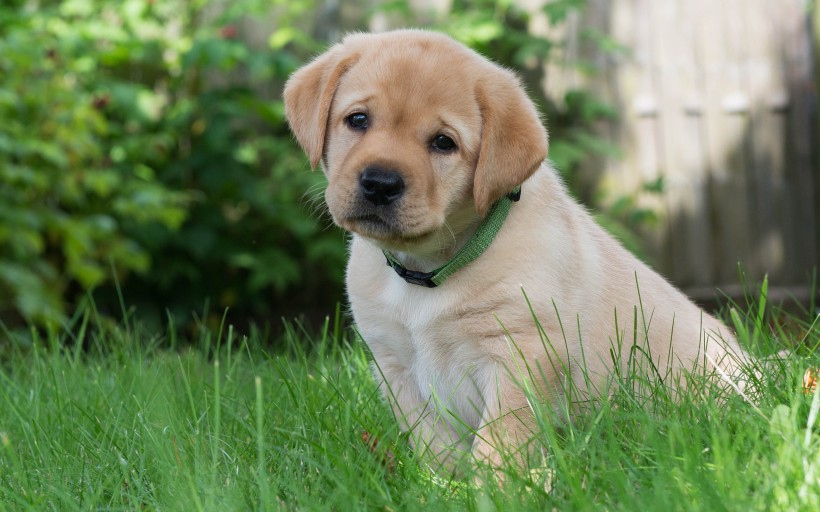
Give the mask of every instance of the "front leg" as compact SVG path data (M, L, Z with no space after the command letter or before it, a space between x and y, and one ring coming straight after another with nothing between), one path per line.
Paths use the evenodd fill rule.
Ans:
M374 361L373 371L382 393L390 405L402 429L410 434L410 440L414 450L424 458L434 461L440 466L451 470L468 448L463 445L464 440L442 414L435 405L429 391L420 388L413 374L405 366L398 363L381 363Z
M561 387L556 379L556 373L551 364L545 364L537 349L526 352L526 345L516 345L506 359L497 353L496 363L485 367L481 379L483 383L484 408L471 451L477 460L483 461L496 470L510 466L525 469L531 464L531 441L537 429L534 407L545 407L553 409L560 418L558 412L565 398Z
M486 463L492 468L497 470L505 466L506 460L511 459L514 465L522 468L527 465L528 443L534 432L535 421L534 414L520 383L516 382L502 371L496 373L496 379L484 388L485 405L472 447L472 452L475 458Z

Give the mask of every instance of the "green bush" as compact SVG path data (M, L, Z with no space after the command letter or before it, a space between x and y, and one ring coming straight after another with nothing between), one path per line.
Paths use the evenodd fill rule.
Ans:
M186 194L168 190L152 178L152 170L146 165L127 160L115 150L125 131L107 118L103 99L88 82L95 61L85 52L88 43L67 29L68 20L6 7L2 13L0 48L0 195L0 313L21 315L26 320L42 323L61 321L66 309L65 300L75 288L93 289L109 279L108 261L120 272L147 272L151 255L126 231L125 225L155 224L168 229L177 229L185 218Z
M184 319L209 300L216 315L225 307L235 308L242 316L272 314L279 308L309 306L318 296L321 305L332 305L339 297L345 238L305 204L305 191L322 186L321 173L309 173L305 158L287 130L277 87L316 44L291 29L291 21L312 7L311 2L239 1L219 10L220 2L172 0L68 0L44 3L34 10L24 1L0 7L0 319L13 324L19 319L40 324L63 321L78 300L92 290L103 308L115 294L115 276L129 304L136 304L143 316L164 316L166 309ZM250 17L273 11L282 29L272 32L269 45L254 49L241 37Z

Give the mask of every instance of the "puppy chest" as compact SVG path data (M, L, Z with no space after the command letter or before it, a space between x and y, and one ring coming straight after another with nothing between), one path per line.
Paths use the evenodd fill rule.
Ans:
M371 350L378 368L375 375L379 379L384 377L392 389L411 387L410 393L400 393L404 396L415 396L444 416L456 413L459 421L476 429L484 407L488 367L485 355L478 348L476 343L443 318L433 318L426 322L419 322L417 316L414 322L405 321L398 315L383 310L381 315L355 315L359 330ZM400 404L404 407L413 407L415 404Z
M417 348L411 365L407 369L422 397L442 414L457 414L460 421L472 427L477 427L485 404L484 385L481 374L485 365L478 354L446 348L434 343Z

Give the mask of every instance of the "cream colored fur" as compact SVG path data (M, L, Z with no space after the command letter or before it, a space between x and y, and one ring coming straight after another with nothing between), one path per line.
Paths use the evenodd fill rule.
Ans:
M615 364L625 365L635 343L673 383L679 369L693 369L704 361L704 351L731 376L744 356L727 327L703 311L601 229L586 211L570 198L552 167L546 162L547 136L536 111L513 74L442 35L423 31L399 31L376 35L354 34L292 75L285 90L286 112L293 131L315 166L321 161L329 183L325 199L336 224L353 233L346 284L355 323L374 356L374 373L392 407L419 449L429 450L438 461L449 464L465 451L499 465L502 449L522 447L530 435L534 418L520 379L529 366L539 376L532 384L558 411L566 408L568 386L601 394ZM433 290L406 283L386 263L381 249L390 249L407 268L427 272L446 262L468 240L490 205L521 183L523 192L491 246L477 259ZM363 201L359 181L363 169L374 165L399 171L405 182L403 197L395 206L375 210ZM441 133L451 138L458 147L453 153L431 149L431 141ZM347 119L354 113L366 114L370 123L365 130L352 129ZM524 292L550 343L546 350Z

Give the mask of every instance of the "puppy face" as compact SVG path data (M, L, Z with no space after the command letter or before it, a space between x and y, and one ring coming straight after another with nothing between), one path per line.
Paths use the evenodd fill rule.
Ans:
M441 238L443 228L449 217L469 221L471 182L478 155L481 126L480 112L473 98L465 95L449 76L437 77L436 72L442 66L431 66L423 57L423 45L407 47L388 47L385 51L362 56L356 66L349 70L339 83L330 111L326 139L326 166L329 182L326 201L336 223L346 229L390 246L421 243ZM463 72L468 70L459 65L455 55L440 50L436 58L450 60Z
M315 166L321 160L329 181L325 199L336 224L371 240L385 248L416 252L439 251L454 241L454 236L486 213L492 204L527 178L546 156L546 136L534 107L521 90L516 77L442 35L420 31L399 31L376 35L360 34L351 36L291 76L285 91L286 114L293 130Z

